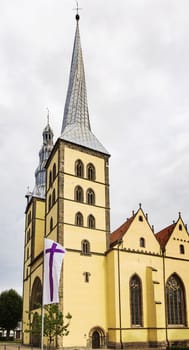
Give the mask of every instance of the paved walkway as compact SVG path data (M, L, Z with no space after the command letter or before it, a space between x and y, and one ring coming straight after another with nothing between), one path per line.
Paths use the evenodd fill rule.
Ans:
M30 346L19 344L4 343L0 343L0 350L41 350L41 349L36 347ZM144 349L138 348L132 348L132 350L158 350L162 350L162 348L142 348ZM108 350L107 348L105 349L99 349L102 350ZM124 350L131 350L131 349L128 348ZM79 348L77 348L73 350L79 350ZM46 350L46 348L44 345L44 350ZM52 349L53 350L53 346Z

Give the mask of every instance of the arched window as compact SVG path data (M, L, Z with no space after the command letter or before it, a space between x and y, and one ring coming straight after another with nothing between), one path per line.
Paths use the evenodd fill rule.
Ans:
M83 240L81 243L81 248L82 254L87 255L91 254L90 253L90 244L88 240Z
M167 281L166 286L166 296L167 312L168 324L171 325L185 325L186 323L186 312L185 293L183 284L180 279L176 274L172 274Z
M53 227L53 218L51 216L50 221L50 231L52 231Z
M33 284L32 288L31 297L31 310L32 310L39 307L39 304L42 305L42 285L39 277L36 277Z
M95 219L93 215L89 215L88 218L88 227L91 228L95 228Z
M143 216L141 215L140 214L138 218L139 220L139 221L143 222Z
M83 189L79 186L78 185L75 189L75 200L78 202L83 202Z
M87 192L87 203L91 205L94 205L95 203L95 194L93 190L92 189L88 189Z
M90 162L87 166L87 179L92 180L94 181L96 177L96 173L94 165L91 163Z
M75 220L75 224L78 226L83 226L83 216L79 211L77 214L76 212Z
M49 195L48 204L48 210L50 210L52 205L52 202L51 195Z
M52 171L50 171L49 176L49 187L51 187L52 183Z
M185 254L184 244L183 246L182 243L179 247L180 251L180 254Z
M81 160L77 160L75 164L75 172L76 176L81 177L85 176L84 175L84 169L83 162Z
M55 180L56 176L56 164L54 162L53 169L53 182Z
M56 204L55 203L56 197L55 193L55 189L53 189L52 196L52 205Z
M130 299L131 317L131 321L132 325L137 326L142 326L142 288L140 278L136 275L135 275L131 278L130 283Z
M145 246L145 240L142 236L140 239L140 247L144 248Z

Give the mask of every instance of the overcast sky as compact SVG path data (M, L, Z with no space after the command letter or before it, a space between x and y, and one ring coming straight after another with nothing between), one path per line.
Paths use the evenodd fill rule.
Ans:
M137 210L141 201L144 212L148 212L150 224L154 224L155 232L177 220L179 210L185 223L189 225L189 39L189 0L80 0L80 32L84 59L90 119L93 132L111 154L110 165L111 226L112 231L131 215L132 210ZM33 191L34 183L34 173L38 163L38 153L42 143L42 132L47 122L47 106L50 111L50 124L54 131L54 142L60 134L71 59L75 29L75 0L0 0L0 170L0 291L13 288L22 293L23 250L24 242L24 214L26 203L25 196L28 185Z

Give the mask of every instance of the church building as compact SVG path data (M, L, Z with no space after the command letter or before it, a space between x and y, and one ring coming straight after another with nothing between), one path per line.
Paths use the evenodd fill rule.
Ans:
M60 243L66 250L61 274L59 292L59 307L65 316L69 312L72 316L69 335L58 339L58 347L78 349L93 348L141 348L160 347L164 349L170 345L189 344L189 235L180 214L176 222L156 233L150 225L147 217L140 205L137 211L114 231L110 232L109 167L109 153L103 145L92 132L88 110L87 93L79 28L79 15L76 14L76 28L68 87L61 133L58 139L53 144L53 132L48 121L43 133L43 143L39 153L39 164L35 172L35 190L26 194L24 261L23 286L23 344L40 345L40 338L25 332L30 319L30 311L35 312L42 301L44 237Z

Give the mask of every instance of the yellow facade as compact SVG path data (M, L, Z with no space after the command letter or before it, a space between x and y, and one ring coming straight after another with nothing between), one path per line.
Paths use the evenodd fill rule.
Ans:
M60 243L67 249L62 267L59 290L59 308L65 315L69 312L72 316L69 335L63 339L59 337L56 346L75 349L96 348L126 348L140 347L141 349L158 346L163 349L172 344L189 344L189 281L188 277L189 263L189 235L180 215L177 221L155 235L140 205L138 210L116 230L110 234L109 166L109 154L91 132L89 121L83 63L78 25L79 15L76 16L77 23L71 72L61 136L53 146L52 139L53 133L48 123L43 134L43 147L40 153L40 164L36 171L36 190L28 198L25 216L25 233L23 291L23 344L40 345L40 339L25 332L28 327L30 311L35 312L42 301L43 276L43 247L44 237ZM45 186L45 193L38 195ZM44 175L47 184L43 183Z
M29 300L36 297L35 287L36 279L40 279L42 287L42 256L44 231L46 237L61 243L67 250L63 265L60 288L60 305L65 315L68 311L72 316L69 336L59 340L59 345L67 348L104 347L155 346L160 345L164 348L167 344L189 342L188 315L188 302L187 297L189 293L188 268L189 239L187 230L181 218L175 223L163 248L160 239L157 238L141 208L124 225L110 236L109 231L109 193L107 196L107 181L108 157L58 140L47 163L47 189L46 202L35 198L27 205L26 214L26 233L24 275L24 310L30 310ZM183 284L185 299L184 309L186 313L186 320L185 324L168 325L168 321L165 288L171 275L177 275ZM141 284L141 324L133 325L131 305L131 280L137 274ZM87 179L86 168L89 163L93 164L96 172L95 181ZM88 188L92 188L95 194L95 205L88 204L86 195ZM75 189L78 185L83 189L83 202L77 202L75 198ZM76 164L78 159L82 161L84 172L82 178L76 175ZM88 228L87 219L91 213L95 218L95 228ZM86 255L82 250L82 243L85 239L90 243L90 250ZM77 212L83 213L83 224L79 226L75 222ZM25 332L23 339L25 344L31 343L31 337ZM27 317L24 312L23 322L28 323ZM51 195L51 204L48 203ZM55 194L53 203L53 190ZM165 233L159 235L164 237Z

